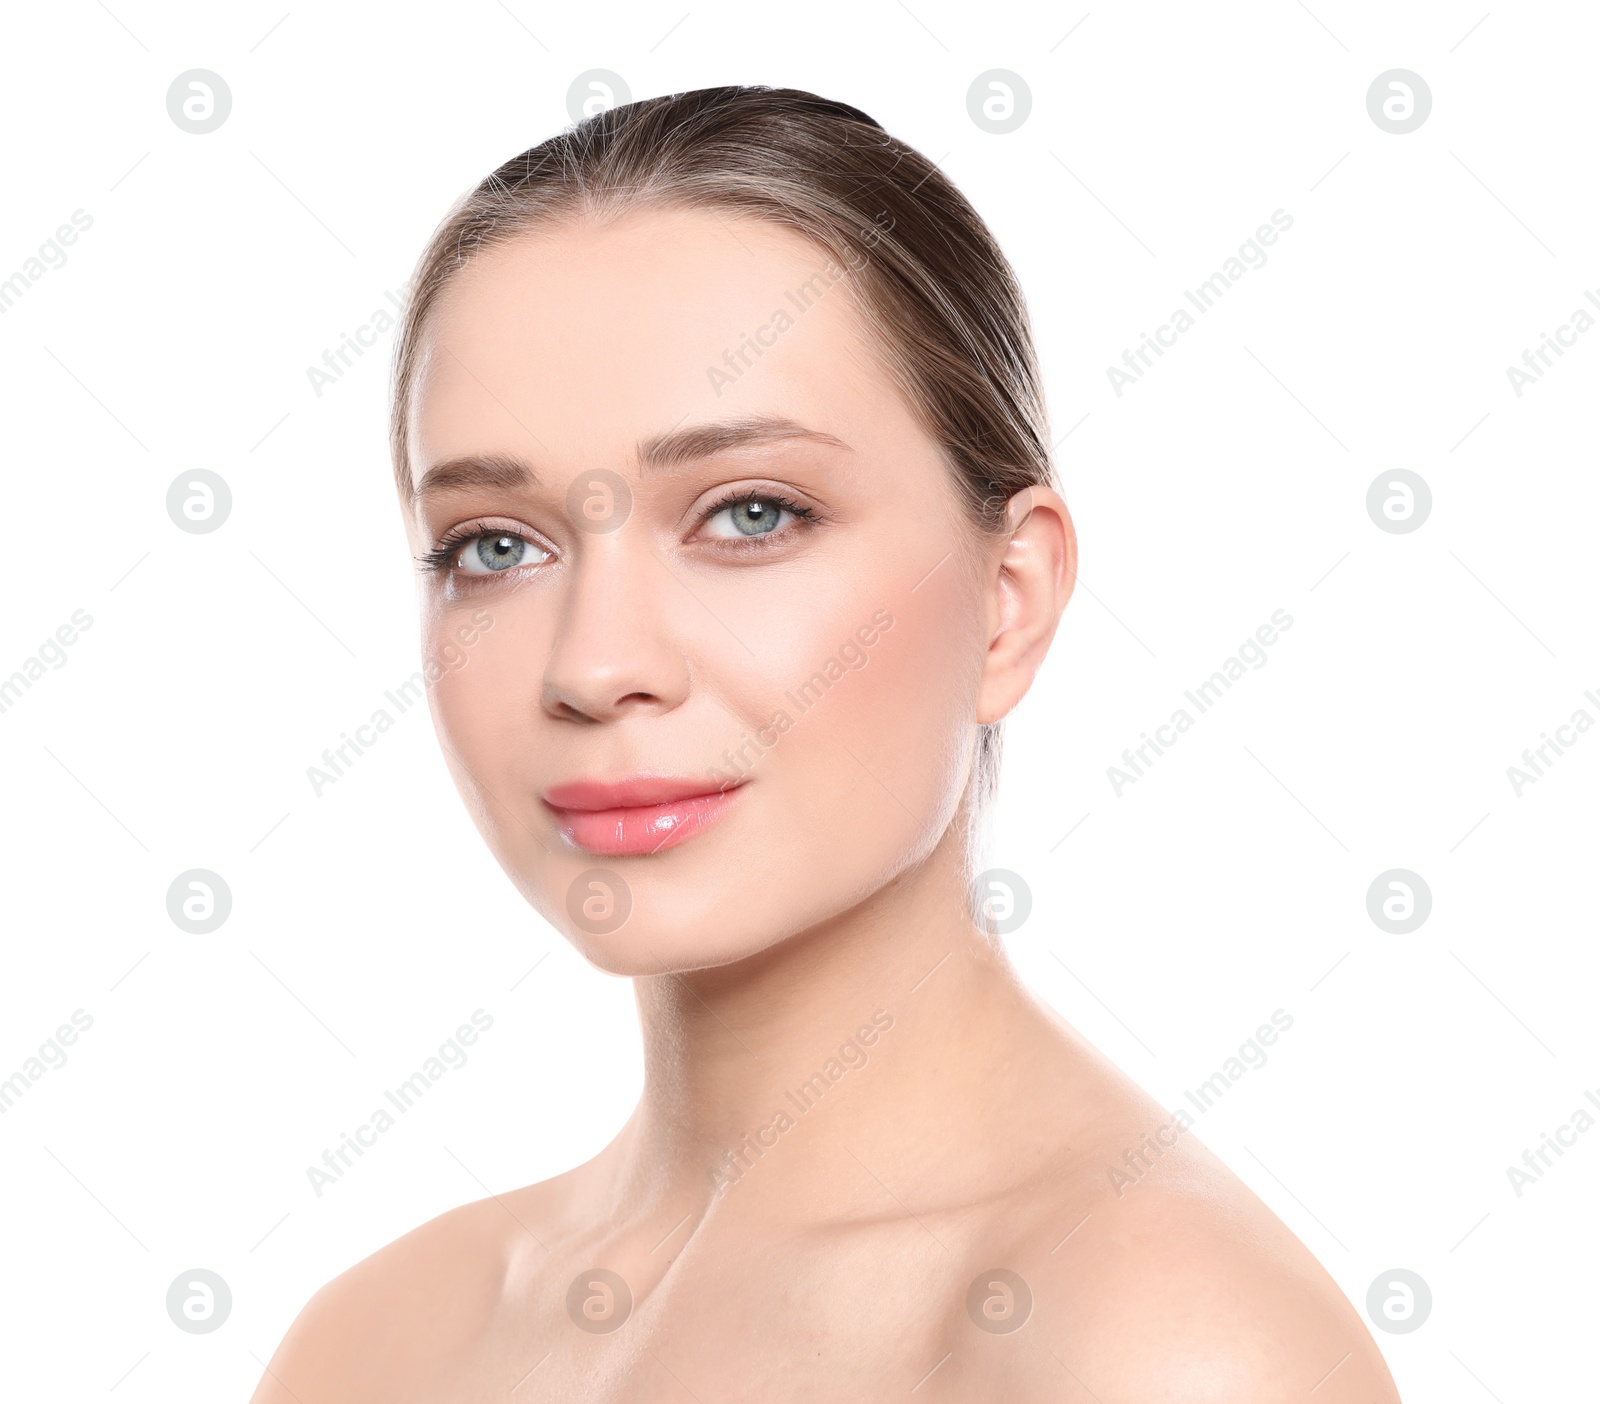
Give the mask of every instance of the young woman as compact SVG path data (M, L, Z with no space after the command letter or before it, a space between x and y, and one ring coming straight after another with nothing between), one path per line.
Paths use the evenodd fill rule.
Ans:
M1025 306L1008 265L979 217L940 171L856 109L797 91L722 87L635 103L600 114L502 166L447 217L422 259L398 350L392 445L400 497L423 576L423 632L430 653L471 631L471 657L432 688L435 725L460 791L487 843L526 899L598 968L634 978L648 1067L639 1106L604 1152L558 1178L460 1207L416 1229L326 1285L300 1313L260 1383L256 1404L542 1400L1005 1400L1377 1404L1398 1398L1366 1327L1304 1245L1197 1140L1019 984L972 894L975 825L995 786L1001 720L1027 692L1073 587L1076 537L1049 463L1047 424Z

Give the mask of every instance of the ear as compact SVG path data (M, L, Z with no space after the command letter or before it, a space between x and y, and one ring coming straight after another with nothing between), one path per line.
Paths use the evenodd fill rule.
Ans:
M989 608L990 642L981 677L975 722L996 723L1013 709L1028 690L1054 636L1059 619L1071 595L1077 572L1077 540L1071 516L1061 495L1046 487L1032 486L1013 496L1006 508L1006 540L993 559Z

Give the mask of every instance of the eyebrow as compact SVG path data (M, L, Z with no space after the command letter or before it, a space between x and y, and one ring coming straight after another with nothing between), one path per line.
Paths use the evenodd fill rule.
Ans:
M790 441L811 441L850 452L849 446L833 435L807 428L794 420L780 415L756 415L671 430L638 443L635 457L646 476L737 449ZM539 477L531 464L515 457L495 454L454 457L428 468L412 492L413 502L451 490L483 487L510 491L535 486Z
M798 440L810 441L849 451L849 446L833 435L809 429L792 419L776 415L754 415L737 419L673 430L640 443L636 450L641 469L647 474L668 469L731 450L770 443Z
M514 490L531 484L536 480L532 469L521 460L501 455L467 455L450 459L435 465L426 471L411 493L413 503L428 497L464 488L487 487Z

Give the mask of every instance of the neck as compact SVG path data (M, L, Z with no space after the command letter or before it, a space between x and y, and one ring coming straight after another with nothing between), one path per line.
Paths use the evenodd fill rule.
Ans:
M1015 1088L1020 1046L1041 1039L1049 1019L1022 989L997 944L972 923L960 823L929 857L848 912L744 961L710 970L636 979L646 1063L645 1088L637 1111L609 1150L611 1193L637 1205L704 1213L714 1202L792 1200L796 1186L820 1213L845 1212L860 1183L850 1158L876 1172L913 1174L938 1198L940 1176L972 1177L978 1169L950 1155L949 1138L971 1143L974 1128L998 1113L1004 1088Z

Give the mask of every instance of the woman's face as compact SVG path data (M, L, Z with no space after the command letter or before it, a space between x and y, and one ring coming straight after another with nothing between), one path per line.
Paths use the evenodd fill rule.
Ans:
M457 783L482 834L521 892L597 966L622 975L707 967L746 957L851 908L933 850L954 818L973 758L986 649L993 631L992 561L937 450L877 361L842 268L817 247L772 223L711 212L649 209L607 223L563 222L481 255L453 278L430 316L409 422L414 554L435 556L422 586L426 655L444 664L431 696L436 726Z

